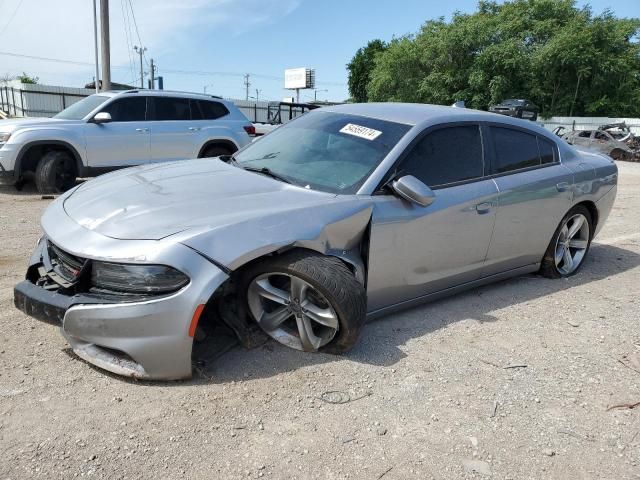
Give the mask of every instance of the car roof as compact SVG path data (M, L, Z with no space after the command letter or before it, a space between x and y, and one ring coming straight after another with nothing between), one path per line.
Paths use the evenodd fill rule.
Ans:
M212 95L191 92L164 90L136 89L130 90L108 91L100 92L96 95L102 95L111 97L141 94L147 96L172 97L189 98L205 100L215 100L226 104L228 102L220 97Z
M415 126L428 123L436 124L441 123L464 121L481 121L513 125L530 129L536 131L548 132L533 122L493 113L466 108L458 108L440 105L405 103L362 103L360 104L347 104L324 107L315 111L322 111L356 115Z

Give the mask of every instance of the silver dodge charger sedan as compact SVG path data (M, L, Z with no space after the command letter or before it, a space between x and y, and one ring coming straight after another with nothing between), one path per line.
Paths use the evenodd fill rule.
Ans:
M307 352L344 352L354 345L367 319L493 281L536 271L552 279L576 274L611 210L616 195L617 169L613 161L604 155L584 153L530 122L478 111L417 104L352 104L319 109L300 117L230 156L136 167L105 175L66 192L50 205L41 219L44 233L31 258L25 280L15 287L15 305L30 316L57 324L78 356L111 372L138 378L175 379L190 377L193 340L202 318L215 318L228 324L242 339L260 329L279 343Z

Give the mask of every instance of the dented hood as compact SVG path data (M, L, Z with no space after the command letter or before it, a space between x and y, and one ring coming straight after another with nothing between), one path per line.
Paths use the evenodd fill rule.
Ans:
M176 240L204 252L232 262L236 255L243 255L256 248L295 241L313 240L324 244L323 250L333 247L343 248L358 238L370 218L370 200L353 195L343 196L309 190L284 183L260 174L250 172L218 160L202 159L130 168L99 177L82 185L64 199L63 207L69 217L87 229L111 238L131 240L158 240L175 234ZM342 222L354 216L361 217L356 221ZM224 244L224 253L218 250ZM217 239L212 246L212 237Z

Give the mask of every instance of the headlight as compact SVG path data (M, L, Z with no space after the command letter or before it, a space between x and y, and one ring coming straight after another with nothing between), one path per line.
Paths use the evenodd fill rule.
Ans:
M9 139L11 135L11 133L8 133L0 132L0 144L6 143Z
M126 293L151 294L160 294L174 292L185 286L189 282L189 278L181 272L171 267L162 265L145 265L123 264L92 261L91 280L92 286L101 289Z

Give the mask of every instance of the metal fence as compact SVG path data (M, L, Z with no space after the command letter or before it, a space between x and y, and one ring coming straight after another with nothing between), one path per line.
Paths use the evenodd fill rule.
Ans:
M548 119L539 119L537 123L546 128L552 131L559 127L564 127L566 131L579 130L593 130L597 129L601 126L617 123L625 123L630 129L635 136L640 136L640 119L636 118L593 117L552 117Z
M58 113L79 100L95 93L93 90L39 85L22 84L12 82L0 86L0 109L13 117L50 117ZM251 122L258 123L268 123L279 124L284 123L305 113L309 109L301 105L290 105L277 102L251 101L228 99L234 103Z
M0 109L12 116L21 117L49 117L58 113L69 106L94 92L89 89L59 87L25 84L15 84L10 84L0 85Z

